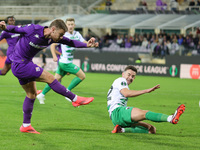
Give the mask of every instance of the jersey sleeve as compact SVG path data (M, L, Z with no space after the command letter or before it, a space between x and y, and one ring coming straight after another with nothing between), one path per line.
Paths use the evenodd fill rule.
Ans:
M32 33L34 29L34 25L33 24L29 24L25 26L20 26L8 25L6 30L4 31L15 33L25 34Z
M129 89L128 85L126 81L126 79L122 78L118 78L118 79L114 81L113 86L119 90L119 91L124 88L128 88Z
M77 32L79 39L81 42L84 42L85 40L79 32Z
M66 45L67 45L71 47L82 48L86 48L87 46L87 44L79 41L77 40L72 40L64 36L63 35L63 39L62 39L58 42Z

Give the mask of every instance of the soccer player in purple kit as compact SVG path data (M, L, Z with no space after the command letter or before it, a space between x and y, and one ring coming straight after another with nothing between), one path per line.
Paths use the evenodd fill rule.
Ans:
M12 62L11 68L14 75L18 78L19 82L26 93L26 96L23 105L23 123L19 130L22 132L41 134L35 130L31 125L31 119L33 108L34 102L37 94L36 83L35 81L38 81L48 83L51 88L56 92L72 100L72 103L76 103L78 107L78 105L84 105L88 104L93 101L94 97L85 98L87 97L80 97L69 91L55 79L53 75L43 69L32 62L32 58L40 51L53 43L60 43L68 45L74 47L98 47L98 43L96 42L94 37L90 39L87 44L79 41L69 39L63 36L67 29L67 28L63 20L57 19L51 23L49 27L44 27L39 25L31 24L27 25L23 27L19 27L11 25L6 26L5 22L3 21L0 22L0 28L8 32L18 33L21 34L21 38L18 41L15 47L15 51L12 54L10 58Z
M8 46L7 52L6 53L7 57L3 68L4 69L0 70L0 75L6 75L9 70L11 69L11 65L10 54L12 54L14 50L14 48L20 36L20 34L12 33L4 31L2 31L2 33L0 35L0 42L2 39L6 39ZM6 23L9 25L15 25L15 20L16 20L14 16L8 16L6 19Z

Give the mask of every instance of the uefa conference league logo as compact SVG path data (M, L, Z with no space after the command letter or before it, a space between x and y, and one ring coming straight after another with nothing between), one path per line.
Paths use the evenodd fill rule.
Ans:
M170 75L173 77L177 75L178 71L177 67L175 66L177 65L172 65L169 70Z

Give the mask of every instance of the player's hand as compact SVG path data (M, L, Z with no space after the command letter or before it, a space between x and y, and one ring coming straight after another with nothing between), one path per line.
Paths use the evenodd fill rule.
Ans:
M58 58L57 57L53 57L53 61L56 62L58 61Z
M87 43L87 47L98 47L99 45L99 43L97 42L95 42L95 38L93 36Z
M87 41L93 43L95 42L95 38L93 37L89 39L91 40Z
M6 25L5 21L1 21L0 24L0 29L5 30L7 28Z
M157 85L149 89L147 89L147 93L149 93L155 90L160 88L160 84Z

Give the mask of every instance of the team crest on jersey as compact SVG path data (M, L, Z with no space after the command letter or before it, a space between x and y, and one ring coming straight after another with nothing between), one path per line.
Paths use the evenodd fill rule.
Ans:
M37 73L38 72L40 71L40 67L37 67L35 68Z
M34 35L34 36L39 39L39 35L37 34Z
M126 86L126 82L122 81L124 82L121 82L122 87L123 86Z
M77 70L78 68L79 67L75 66L74 69Z
M126 109L130 109L130 107L126 107Z

